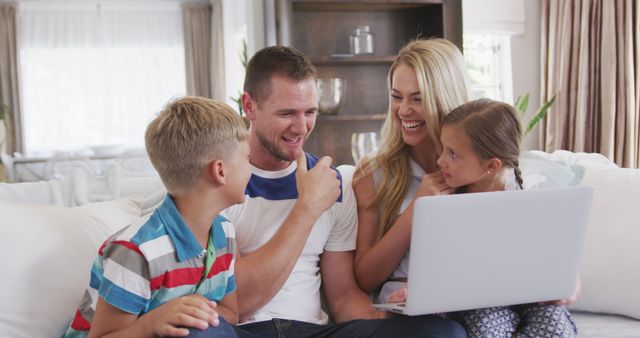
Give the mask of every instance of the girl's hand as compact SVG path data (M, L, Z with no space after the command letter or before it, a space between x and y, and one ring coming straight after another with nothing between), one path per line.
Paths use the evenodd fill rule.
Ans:
M406 301L407 295L407 289L408 288L404 287L397 290L390 294L388 301L390 303L402 303Z
M420 185L417 191L416 190L415 198L426 196L442 195L446 195L454 193L455 189L452 188L446 185L445 181L440 172L435 172L424 176Z
M581 281L579 277L578 278L576 282L576 287L574 293L568 298L554 301L546 302L543 304L557 305L564 306L572 304L576 302L580 296L581 294Z

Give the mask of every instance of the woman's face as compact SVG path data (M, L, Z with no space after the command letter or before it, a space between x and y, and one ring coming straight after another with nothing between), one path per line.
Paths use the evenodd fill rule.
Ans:
M412 147L428 141L428 132L425 117L425 110L416 74L412 68L405 64L400 64L395 70L392 76L392 84L390 96L390 102L391 112L400 129L404 142Z

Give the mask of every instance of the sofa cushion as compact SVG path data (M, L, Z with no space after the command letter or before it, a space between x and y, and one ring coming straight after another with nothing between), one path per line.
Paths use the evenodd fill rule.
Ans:
M139 199L122 199L113 201L89 204L79 207L69 208L58 206L46 206L0 203L0 248L3 260L2 271L4 278L0 278L0 332L7 337L60 337L73 316L88 283L92 261L97 254L97 249L108 236L140 217Z
M576 185L580 179L571 168L555 162L547 157L544 153L527 151L520 154L519 161L519 166L521 170L525 189L557 187L564 187Z
M640 330L640 321L638 320L627 317L614 315L596 314L583 312L577 312L571 311L578 328L578 337L583 338L635 338L639 336Z
M638 210L640 199L640 170L619 168L609 169L598 168L596 171L588 169L581 184L594 187L594 194L590 216L580 274L583 283L582 296L572 308L577 310L624 315L640 320L640 214Z

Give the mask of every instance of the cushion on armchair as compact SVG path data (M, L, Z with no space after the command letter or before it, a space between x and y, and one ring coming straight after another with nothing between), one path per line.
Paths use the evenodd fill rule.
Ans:
M594 194L580 273L583 285L581 298L571 308L577 310L602 313L619 314L640 319L640 211L640 170L617 168L610 169L594 168L587 168L582 184L594 187Z
M118 200L89 204L72 208L67 207L0 203L0 248L3 257L2 272L4 277L0 279L0 332L7 337L60 337L72 318L88 283L92 261L97 254L97 249L108 236L141 216L140 199L127 198Z

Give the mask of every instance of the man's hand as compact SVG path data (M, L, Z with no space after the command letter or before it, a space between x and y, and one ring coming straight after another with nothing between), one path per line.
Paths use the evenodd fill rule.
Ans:
M440 172L435 172L424 176L420 185L418 189L415 194L415 198L426 196L443 195L455 193L453 192L456 190L446 185L444 178Z
M209 325L214 326L219 326L219 316L216 310L217 304L200 295L193 294L177 298L162 305L147 314L150 318L154 334L160 336L187 336L190 331L184 327L190 327L205 330Z
M310 209L309 211L314 212L316 217L330 207L336 200L340 193L340 184L337 178L337 173L331 167L332 159L327 156L321 158L312 170L307 170L306 157L303 151L297 159L297 164L296 177L298 193L298 202Z

